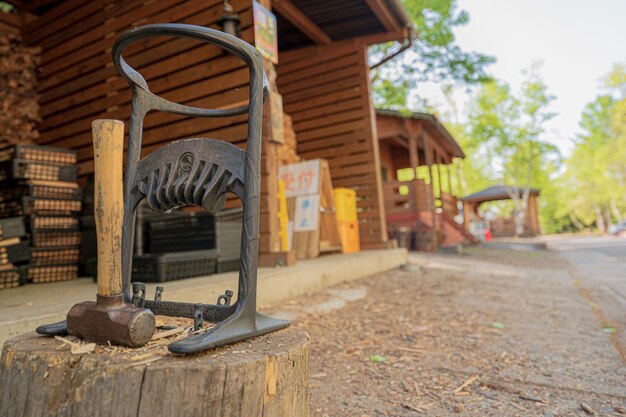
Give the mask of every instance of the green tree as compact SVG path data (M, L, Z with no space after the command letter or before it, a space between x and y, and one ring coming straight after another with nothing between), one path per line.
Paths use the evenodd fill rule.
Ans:
M437 81L450 82L465 85L471 85L484 82L490 79L485 68L496 60L492 57L480 53L463 51L455 42L454 28L468 24L469 18L468 12L458 9L456 0L403 0L403 4L414 24L416 36L408 50L371 72L374 102L376 106L406 111L408 92L422 81ZM372 64L379 62L402 47L398 42L390 42L370 47L370 60ZM422 110L428 105L423 103Z
M568 203L564 210L579 228L595 225L601 233L606 232L608 225L614 221L624 221L626 208L626 64L617 64L605 79L603 85L604 92L586 106L581 116L580 124L581 132L575 140L574 149L566 165L566 170L563 176L564 200Z
M525 216L531 188L541 188L548 183L557 170L560 157L557 147L547 140L546 123L556 115L550 109L554 97L548 93L547 87L538 74L536 66L532 66L518 93L514 94L506 83L495 81L485 83L476 94L471 102L467 130L468 139L464 148L468 157L461 165L465 175L468 171L475 177L477 168L489 184L501 184L509 186L509 195L512 201L517 235L521 235L524 230ZM522 193L517 193L517 187L522 188Z

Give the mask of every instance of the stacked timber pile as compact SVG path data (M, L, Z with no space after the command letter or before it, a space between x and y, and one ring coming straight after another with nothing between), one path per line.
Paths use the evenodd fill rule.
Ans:
M30 237L30 263L23 268L24 281L37 283L75 279L78 275L79 244L81 239L78 215L81 209L81 201L82 191L77 183L76 151L32 145L13 145L0 150L0 218L20 217L26 226L26 232Z
M40 48L34 48L24 47L20 38L15 34L0 34L0 104L2 108L0 114L0 147L10 144L31 143L40 136L36 127L40 120L38 98L36 91L37 67L39 60Z
M297 153L297 144L296 135L293 127L292 118L286 114L283 116L284 126L284 143L280 144L277 150L279 166L287 165L300 162L301 160Z

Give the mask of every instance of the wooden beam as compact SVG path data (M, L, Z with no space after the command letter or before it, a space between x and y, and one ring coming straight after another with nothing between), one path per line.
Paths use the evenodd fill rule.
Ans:
M390 138L390 140L394 142L396 144L406 149L409 149L410 145L404 140L399 136L395 136Z
M409 33L408 28L402 28L392 32L385 32L369 35L359 37L355 39L359 42L367 45L371 45L379 43L383 43L392 41L396 41L401 42L408 39Z
M419 185L419 181L417 177L417 169L419 166L419 158L417 150L417 137L413 135L409 137L408 145L409 143L409 157L410 163L413 173L413 180L411 181L411 185L413 188L413 198L410 202L411 207L417 215L419 209L418 205Z
M22 1L20 6L17 7L21 9L28 12L31 12L41 7L47 6L53 3L57 2L57 0L25 0L27 1Z
M392 11L388 8L383 0L365 0L365 1L380 22L385 28L389 32L393 32L399 30L401 27L399 23L393 15Z
M5 23L5 24L15 28L19 28L21 26L21 22L19 16L8 13L6 13L0 12L0 22Z
M305 15L289 0L272 0L272 8L279 13L283 17L291 23L303 33L317 44L322 45L329 45L333 40L325 33L311 20Z
M430 179L428 189L428 203L430 207L431 215L431 221L433 233L431 244L431 250L434 251L438 248L438 240L437 231L438 229L434 194L433 173L432 165L433 165L433 152L430 147L430 138L427 132L423 132L422 137L423 144L425 155L426 164L428 167Z
M21 3L23 3L19 0L3 0L4 2L9 4L19 9L21 7Z

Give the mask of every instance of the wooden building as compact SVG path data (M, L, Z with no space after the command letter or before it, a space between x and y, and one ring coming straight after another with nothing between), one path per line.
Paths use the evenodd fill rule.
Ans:
M516 193L521 197L524 191L523 188L500 185L496 185L485 189L479 192L466 196L461 199L463 206L464 227L471 232L473 223L485 223L485 219L481 214L479 210L482 204L495 201L510 200ZM528 237L532 237L541 234L538 212L537 201L539 194L539 190L531 187L530 191L524 219L524 232L521 236ZM513 217L501 217L487 221L489 229L493 237L512 237L516 235L515 226L515 221Z
M384 247L387 239L380 171L370 169L380 164L374 111L370 98L367 47L377 42L408 39L410 22L398 0L261 0L261 4L276 15L278 34L278 65L265 62L273 92L282 95L282 106L267 106L264 130L261 238L260 251L266 253L280 251L277 190L278 156L282 144L273 141L271 128L272 112L283 112L291 122L284 135L295 135L296 151L304 159L324 158L328 160L334 187L351 187L357 191L362 248ZM19 21L19 31L27 44L42 46L39 88L42 120L40 144L78 149L80 173L83 178L93 172L90 124L96 118L130 119L130 93L127 83L117 73L111 61L111 45L122 32L139 25L172 22L218 28L224 4L223 0L10 0L20 14L2 18L2 25L8 19L14 28ZM213 46L182 39L153 38L131 46L125 53L126 60L145 77L152 91L172 101L198 107L223 108L247 102L249 78L244 63ZM211 137L237 144L245 144L247 126L245 116L223 119L191 119L171 114L152 113L147 116L144 126L143 153L150 152L172 140L189 137ZM239 17L239 37L254 44L253 0L231 0L234 11Z
M380 151L380 166L385 204L386 221L389 235L403 240L402 236L412 236L412 242L407 241L403 244L415 249L434 250L439 247L456 245L468 241L476 241L454 218L459 214L458 203L452 180L454 173L450 166L455 158L464 158L465 154L454 138L434 115L423 113L404 114L399 112L387 110L377 110L377 127ZM413 172L402 182L398 177L398 170ZM425 172L423 176L417 175L420 171Z

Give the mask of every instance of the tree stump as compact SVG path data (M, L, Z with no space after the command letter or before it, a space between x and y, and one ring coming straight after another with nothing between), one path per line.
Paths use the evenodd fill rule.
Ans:
M133 349L98 346L92 353L72 354L69 347L59 340L30 333L9 340L4 344L0 368L0 416L23 417L98 417L154 417L161 416L200 417L225 416L242 417L263 416L303 417L309 415L308 373L309 337L304 331L292 327L225 347L194 355L173 355L167 352L164 343L156 350L152 347Z

